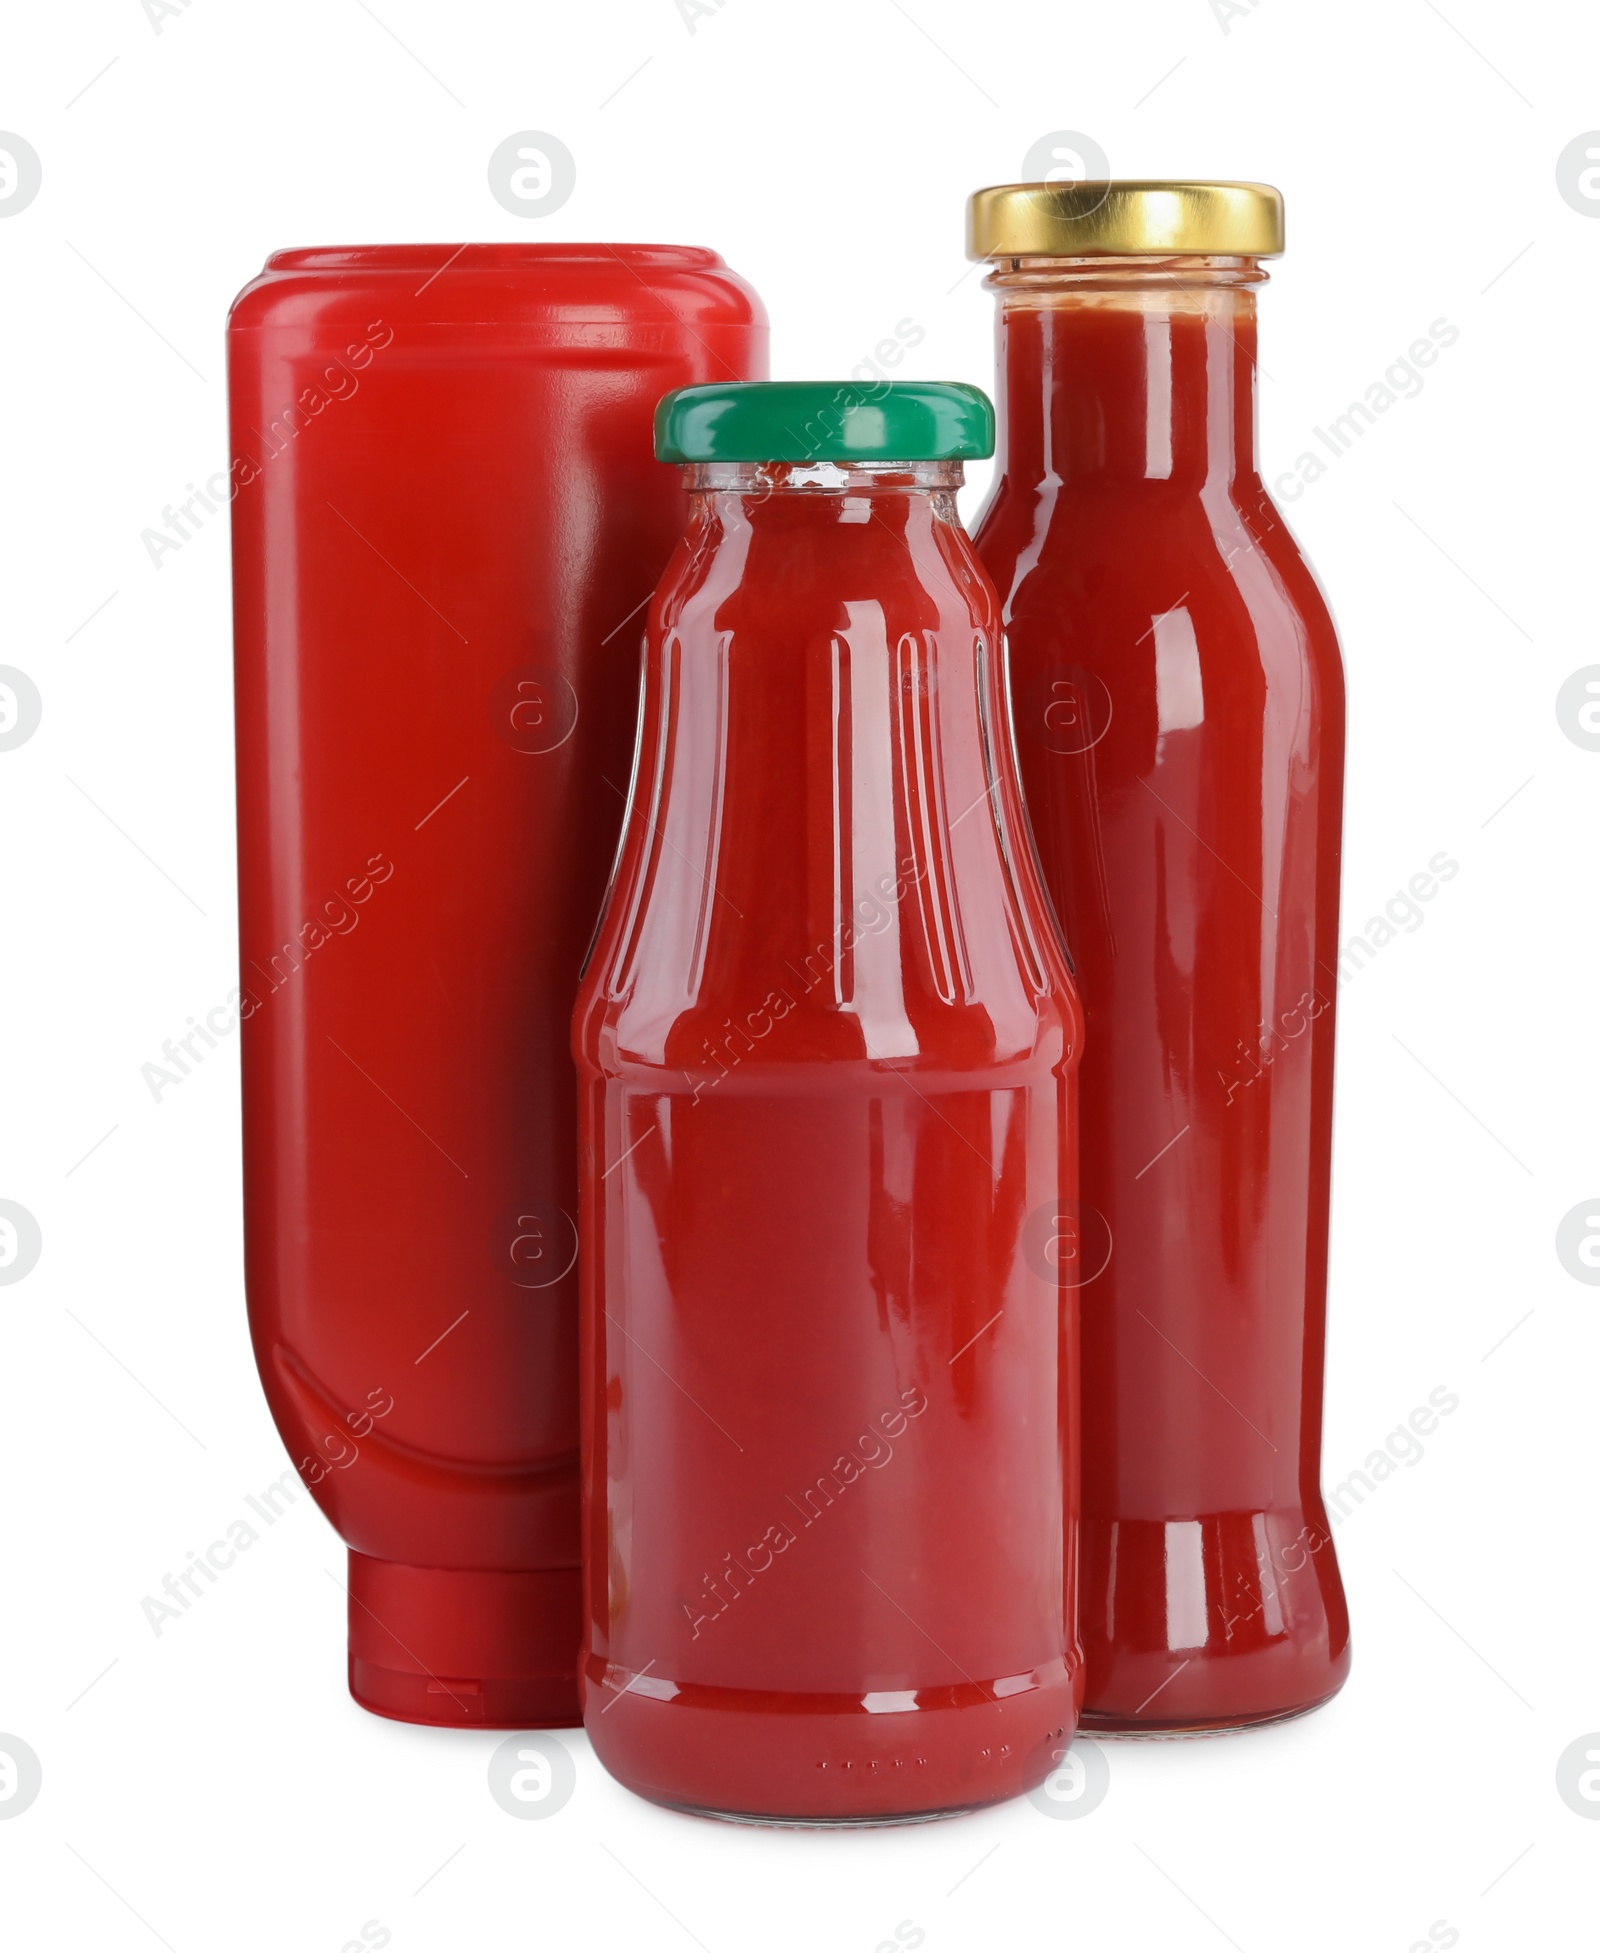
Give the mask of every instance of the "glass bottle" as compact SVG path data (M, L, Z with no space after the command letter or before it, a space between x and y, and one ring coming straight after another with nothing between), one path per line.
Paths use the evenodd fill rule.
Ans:
M1084 1504L1082 1619L1087 1670L1084 1726L1141 1731L1226 1727L1296 1714L1333 1694L1348 1671L1348 1618L1319 1484L1344 721L1341 658L1325 601L1256 468L1256 289L1282 240L1282 199L1260 185L1092 183L988 189L973 199L970 243L999 299L1000 466L977 546L1003 598L1015 719L1028 812L1086 1008L1082 1200L1112 1239L1108 1264L1084 1297Z
M1078 1006L1029 851L1006 721L994 595L954 510L962 457L990 452L993 410L975 388L695 387L662 403L657 453L687 466L690 526L650 610L640 740L619 863L574 1020L580 1096L586 1603L585 1724L605 1766L645 1797L705 1813L819 1824L882 1821L963 1809L1022 1791L1048 1775L1074 1728L1075 1315L1060 1263L1057 1203L1074 1178Z

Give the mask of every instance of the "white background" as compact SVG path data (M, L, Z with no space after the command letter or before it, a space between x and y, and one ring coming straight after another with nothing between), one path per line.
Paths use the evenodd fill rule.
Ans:
M1454 1930L1463 1949L1591 1946L1600 1830L1557 1796L1557 1757L1600 1724L1595 1439L1600 1297L1557 1261L1557 1223L1600 1188L1593 1114L1597 754L1563 736L1557 688L1600 655L1593 624L1598 223L1558 194L1557 156L1600 119L1600 27L1592 10L1469 0L1263 0L1223 25L1209 0L1090 7L1067 0L726 0L690 30L675 0L546 7L387 0L171 0L158 30L142 0L12 8L0 33L0 120L43 158L38 199L0 221L0 657L39 686L41 729L0 761L5 874L3 1195L39 1218L43 1258L0 1296L0 1726L42 1759L38 1800L0 1827L0 1935L8 1947L337 1950L377 1920L398 1951L483 1946L871 1952L908 1920L927 1946L1398 1952ZM275 246L373 241L599 237L713 244L768 302L777 377L835 376L907 318L927 332L900 375L989 381L991 304L960 252L964 195L1019 175L1030 144L1060 128L1093 135L1117 174L1264 178L1285 190L1291 247L1262 298L1264 463L1270 480L1438 318L1460 329L1416 397L1399 401L1288 510L1340 620L1351 690L1346 937L1445 849L1461 871L1345 988L1341 1015L1326 1480L1341 1481L1440 1386L1460 1407L1337 1528L1356 1643L1347 1691L1316 1717L1249 1737L1107 1747L1110 1793L1081 1820L1053 1822L1025 1801L933 1827L820 1836L722 1827L652 1809L609 1781L575 1731L576 1794L543 1822L507 1816L485 1784L496 1735L435 1733L373 1719L345 1695L343 1550L306 1496L159 1638L140 1603L286 1469L251 1366L240 1273L236 1051L228 1044L156 1104L139 1069L230 991L235 971L227 534L215 523L153 567L139 535L226 461L222 328L228 301ZM489 152L521 129L553 131L577 157L577 190L558 214L518 219L489 196Z

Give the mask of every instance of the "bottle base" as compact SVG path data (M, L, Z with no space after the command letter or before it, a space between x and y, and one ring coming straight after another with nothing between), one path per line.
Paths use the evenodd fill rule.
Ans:
M421 1568L383 1561L352 1551L349 1556L349 1689L359 1706L390 1719L438 1727L523 1729L576 1726L581 1719L575 1674L581 1612L580 1570L526 1571Z
M1025 1675L947 1686L844 1695L673 1684L651 1671L647 1679L590 1655L582 1668L585 1726L597 1755L609 1772L634 1793L667 1808L722 1821L779 1828L856 1828L941 1821L1021 1794L1044 1783L1073 1737L1081 1678L1060 1657Z
M1245 1730L1307 1714L1336 1695L1350 1671L1348 1616L1330 1532L1323 1512L1286 1509L1217 1512L1169 1520L1083 1519L1080 1592L1085 1630L1086 1685L1081 1725L1097 1734L1165 1738Z
M1194 1719L1168 1722L1128 1718L1113 1711L1097 1713L1085 1709L1078 1724L1082 1733L1096 1737L1130 1741L1177 1741L1247 1733L1311 1715L1331 1701L1343 1682L1312 1703L1286 1708L1265 1710L1258 1714L1230 1714L1218 1720Z
M922 1825L968 1815L985 1806L978 1804L959 1805L934 1810L888 1815L792 1817L724 1810L650 1798L654 1802L681 1814L750 1828L805 1831L864 1829L871 1830Z

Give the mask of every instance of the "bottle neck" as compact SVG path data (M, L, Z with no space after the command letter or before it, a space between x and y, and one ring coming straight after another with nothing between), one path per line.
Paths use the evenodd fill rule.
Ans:
M1007 259L986 280L998 296L999 472L1011 483L1064 484L1095 478L1105 485L1162 482L1195 490L1229 485L1256 475L1255 408L1256 332L1254 287L1267 276L1253 258Z
M684 471L685 486L693 493L762 498L778 494L794 496L952 494L963 484L963 464L957 460L934 461L788 462L700 462L689 464Z
M683 474L691 500L690 538L703 544L712 541L739 554L761 538L783 551L803 535L812 537L870 523L878 535L891 534L920 561L939 534L960 530L956 493L963 481L963 464L956 460L935 461L772 463L721 462L689 464Z

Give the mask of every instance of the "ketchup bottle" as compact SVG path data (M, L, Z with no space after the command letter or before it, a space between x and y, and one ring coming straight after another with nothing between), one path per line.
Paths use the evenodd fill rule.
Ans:
M1004 599L1015 720L1029 816L1088 1014L1083 1086L1083 1226L1110 1230L1109 1261L1084 1296L1084 1522L1085 1726L1155 1731L1227 1727L1297 1714L1336 1692L1348 1669L1348 1618L1319 1484L1344 721L1341 657L1324 599L1256 470L1255 297L1263 257L1283 249L1279 193L1250 184L1088 183L985 189L971 205L971 246L998 297L1002 459L977 546Z
M1062 1263L1060 1196L1073 1185L1079 1008L1029 849L1005 713L996 599L954 511L962 459L992 451L992 408L971 387L699 386L662 402L656 452L688 467L690 527L652 605L634 790L613 885L578 1005L584 1307L585 1723L601 1761L643 1796L707 1814L829 1824L929 1815L986 1803L1043 1781L1074 1730L1075 1317Z
M635 246L449 245L279 252L235 304L229 324L232 470L204 493L233 500L247 1295L260 1376L293 1463L349 1547L350 1690L369 1710L411 1721L517 1727L575 1721L579 1602L575 1082L567 1040L572 998L621 824L634 723L642 607L682 525L684 499L651 458L651 410L665 387L765 371L765 321L754 295L707 250Z

